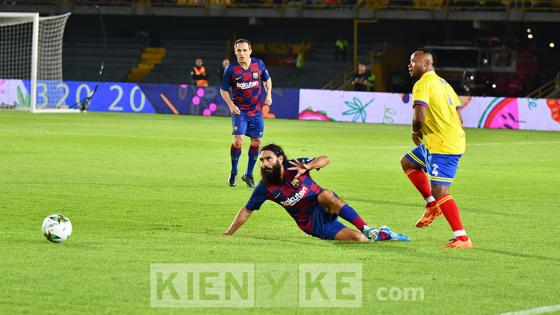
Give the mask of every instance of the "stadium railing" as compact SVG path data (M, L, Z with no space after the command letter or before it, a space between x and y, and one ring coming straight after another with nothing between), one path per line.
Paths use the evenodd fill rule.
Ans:
M325 84L321 89L336 90L348 90L352 88L351 82L352 82L354 74L356 70L353 67L345 71L339 75L339 76ZM365 63L368 69L372 70L373 65L375 61L380 59L386 51L387 47L386 43L384 43L382 49L376 49L372 50L367 54L367 58L361 61Z
M558 94L560 90L560 72L558 72L555 77L555 78L544 84L527 95L526 98L546 98L552 95Z

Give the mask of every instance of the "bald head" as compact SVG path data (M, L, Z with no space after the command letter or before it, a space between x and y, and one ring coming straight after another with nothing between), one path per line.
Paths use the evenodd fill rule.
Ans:
M430 52L423 50L417 50L411 55L410 59L410 63L408 66L409 74L413 77L419 78L426 72L434 70L433 65L434 62L432 54Z

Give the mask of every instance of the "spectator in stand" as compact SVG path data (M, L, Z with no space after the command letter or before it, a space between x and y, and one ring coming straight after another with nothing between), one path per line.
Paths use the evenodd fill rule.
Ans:
M208 76L206 70L206 69L203 64L203 59L199 58L195 60L195 65L192 69L190 73L194 85L195 85L199 87L208 87L209 85L208 80Z
M335 45L335 61L338 61L340 58L342 61L346 61L347 54L348 50L348 44L347 40L346 40L341 37L340 37L336 40Z
M366 66L364 63L360 63L358 68L358 72L354 74L354 77L352 81L353 86L355 91L373 91L374 84L375 80L375 76L371 74L370 70Z
M304 59L304 55L302 51L300 50L297 54L296 56L295 65L297 69L302 70L304 67L304 63L305 63Z
M218 70L218 77L220 78L220 82L222 81L224 73L227 68L230 64L230 60L228 58L224 58L222 62L222 66L220 70Z

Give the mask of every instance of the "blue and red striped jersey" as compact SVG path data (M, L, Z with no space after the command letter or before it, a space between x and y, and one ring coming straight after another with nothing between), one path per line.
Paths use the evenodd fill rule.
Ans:
M301 229L307 232L311 232L312 226L312 215L318 203L318 196L323 190L311 177L308 171L295 179L294 178L298 171L287 169L292 166L287 160L284 164L284 169L283 180L280 185L273 185L267 186L261 181L255 188L252 195L245 207L251 211L258 210L265 200L270 200L282 206L296 222ZM314 158L300 158L296 160L306 163L309 163Z
M225 70L221 85L221 89L225 91L231 90L232 98L235 105L238 106L242 113L249 116L254 116L260 113L264 99L263 92L263 82L267 81L270 77L263 61L257 58L251 58L251 62L246 70L242 68L237 61L233 61Z

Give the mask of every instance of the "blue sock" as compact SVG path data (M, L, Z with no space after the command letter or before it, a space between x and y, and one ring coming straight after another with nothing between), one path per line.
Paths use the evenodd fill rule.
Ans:
M231 173L236 174L238 173L238 164L241 153L241 148L236 148L232 145L230 149L231 163L232 167L231 169Z
M250 146L248 153L248 159L249 157L248 164L246 175L248 176L252 176L254 167L258 158L259 152L259 147L257 146Z
M362 231L365 225L368 225L366 223L359 215L354 209L347 204L345 204L340 211L338 215L347 221L351 223L360 231Z

